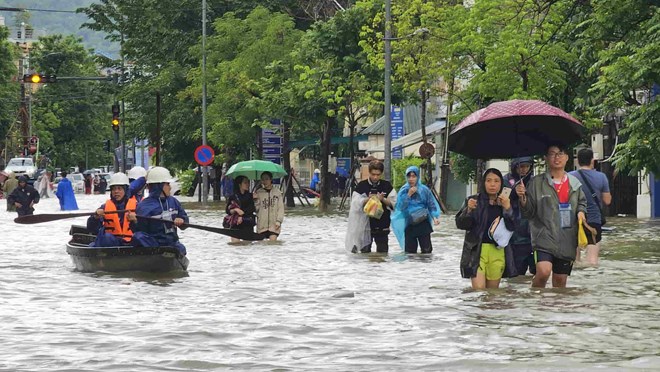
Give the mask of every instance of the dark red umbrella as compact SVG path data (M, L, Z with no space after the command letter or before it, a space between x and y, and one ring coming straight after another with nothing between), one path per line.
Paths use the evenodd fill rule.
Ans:
M579 141L583 137L584 127L579 121L560 109L538 100L512 100L494 103L469 115L452 130L449 137L449 150L455 152L463 154L475 159L503 159L524 156L543 154L549 145L554 144L569 145Z

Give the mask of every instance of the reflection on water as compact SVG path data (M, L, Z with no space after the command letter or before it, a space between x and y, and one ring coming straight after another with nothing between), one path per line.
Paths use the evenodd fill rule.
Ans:
M500 290L471 291L469 280L461 279L458 267L463 234L454 228L451 216L444 216L433 237L433 255L408 255L401 253L393 236L390 241L390 254L346 255L343 245L346 217L338 212L320 217L310 210L288 213L280 241L231 244L226 236L190 229L180 233L190 260L188 275L174 277L132 273L76 273L64 247L70 223L85 223L83 218L21 227L10 222L14 216L0 212L7 253L0 258L2 275L0 315L0 348L3 352L0 369L13 371L116 370L120 371L297 370L359 371L442 370L582 370L600 368L608 370L655 369L659 364L657 340L659 332L660 224L614 217L609 223L618 229L604 236L601 267L575 269L566 289L531 289L529 276L504 281ZM223 214L215 210L203 210L187 205L194 224L219 226ZM99 196L79 196L78 203L85 210L93 210L104 200ZM55 200L44 200L37 210L49 214L56 210Z

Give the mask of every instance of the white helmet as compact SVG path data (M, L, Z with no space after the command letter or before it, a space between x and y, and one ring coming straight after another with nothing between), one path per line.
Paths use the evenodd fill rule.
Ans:
M146 177L146 183L149 184L164 183L169 182L172 178L171 174L166 168L162 167L154 167L147 172Z
M315 173L320 174L321 173L319 169L315 169L314 172Z
M141 177L145 177L147 173L147 172L144 167L138 166L133 166L128 172L128 178L131 179L137 179Z
M112 175L109 181L108 186L111 187L117 185L122 185L129 186L129 179L125 174L121 172L117 172Z

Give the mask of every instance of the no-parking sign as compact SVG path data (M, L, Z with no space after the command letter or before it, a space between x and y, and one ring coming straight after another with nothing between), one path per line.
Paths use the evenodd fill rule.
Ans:
M214 150L210 146L206 145L202 145L197 147L194 153L194 157L197 163L201 166L207 166L213 163L214 159Z

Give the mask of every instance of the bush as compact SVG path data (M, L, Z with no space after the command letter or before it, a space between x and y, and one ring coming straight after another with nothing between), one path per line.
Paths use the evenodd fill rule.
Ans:
M178 178L180 183L181 191L182 195L187 193L192 187L195 176L195 170L191 169L186 170L182 171L178 174Z
M407 182L405 173L406 169L410 166L420 166L424 161L424 159L411 155L402 159L392 159L392 174L393 186L398 190Z

